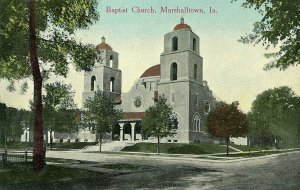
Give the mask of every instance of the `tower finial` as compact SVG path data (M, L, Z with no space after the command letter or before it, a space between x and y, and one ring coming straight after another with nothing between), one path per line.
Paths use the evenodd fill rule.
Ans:
M183 24L184 24L184 19L182 15L180 23Z
M105 44L105 37L103 35L101 39L103 44L104 42Z

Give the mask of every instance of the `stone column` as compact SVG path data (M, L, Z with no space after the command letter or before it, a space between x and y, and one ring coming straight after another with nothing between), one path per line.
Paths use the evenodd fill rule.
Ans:
M123 129L124 125L124 123L119 123L120 127L120 141L123 141L124 140L123 136L124 137Z
M131 141L135 141L135 130L134 132L135 128L135 123L130 123L131 127Z

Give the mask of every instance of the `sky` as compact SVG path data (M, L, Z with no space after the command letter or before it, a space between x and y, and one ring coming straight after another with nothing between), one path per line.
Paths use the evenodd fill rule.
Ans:
M101 43L101 37L105 36L107 44L110 44L114 51L119 52L119 67L122 71L122 93L128 92L134 83L146 69L160 63L160 55L163 51L163 38L165 34L172 31L175 25L179 23L183 15L186 24L190 25L192 29L200 38L200 54L203 58L203 78L207 81L210 88L218 99L230 103L234 101L239 101L241 109L246 112L250 110L252 103L257 95L268 89L285 85L290 86L299 96L300 92L300 82L299 77L300 71L300 67L292 67L284 71L274 70L264 72L263 67L269 60L264 57L264 53L277 51L273 49L267 50L260 45L246 45L238 42L238 39L246 34L251 32L254 22L259 21L262 17L254 10L241 7L241 0L233 3L229 0L118 0L99 0L98 10L100 15L100 20L87 30L81 30L76 32L76 39L84 43L88 43L96 45ZM16 92L8 92L6 89L8 82L2 79L0 81L0 102L4 102L9 106L28 109L28 102L32 97L33 88L31 80L27 93L20 95L18 88ZM75 93L75 101L79 108L82 106L83 79L83 72L77 72L71 67L67 78L55 77L52 81L59 80L71 84ZM178 8L202 9L202 13L160 13L161 7ZM152 8L157 13L142 13L132 12L132 8L136 9L149 9ZM106 10L119 9L123 10L127 7L127 12L123 13L109 12ZM210 8L217 11L214 13L209 13Z

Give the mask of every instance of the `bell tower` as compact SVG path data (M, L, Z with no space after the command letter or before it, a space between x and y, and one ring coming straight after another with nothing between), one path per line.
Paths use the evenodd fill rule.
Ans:
M193 32L190 26L184 23L184 18L180 18L180 23L175 26L172 32L167 33L164 37L164 51L161 55L161 81L164 82L178 80L176 81L186 80L190 80L194 81L198 83L202 83L203 77L203 69L202 58L200 55L199 41L199 37Z
M87 98L93 96L95 91L99 90L109 92L117 96L121 96L122 73L120 69L119 71L118 53L114 51L110 45L105 42L105 38L104 35L101 39L101 43L96 46L97 52L97 58L94 65L93 69L89 72L85 72L84 77L84 91L82 96L83 100L83 104Z
M160 75L160 81L158 87L159 94L165 96L176 114L180 116L177 134L180 143L190 143L193 139L191 137L193 133L193 115L200 112L201 108L197 101L202 94L203 82L203 60L200 54L200 50L199 46L200 44L198 35L194 33L189 25L185 23L183 18L181 18L180 23L175 26L172 31L164 35L164 50L160 56L160 66L161 70Z

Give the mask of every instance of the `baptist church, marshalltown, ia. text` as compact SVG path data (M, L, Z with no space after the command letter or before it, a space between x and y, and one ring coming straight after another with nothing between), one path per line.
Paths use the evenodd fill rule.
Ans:
M161 6L160 8L148 7L143 7L135 6L128 8L130 7L116 7L106 6L106 10L105 11L106 13L119 14L124 14L132 12L133 13L160 13L164 14L169 13L190 14L205 14L206 12L207 11L203 8L195 8L184 6L186 7L175 7ZM207 10L208 13L216 13L216 11L214 8L210 7Z

